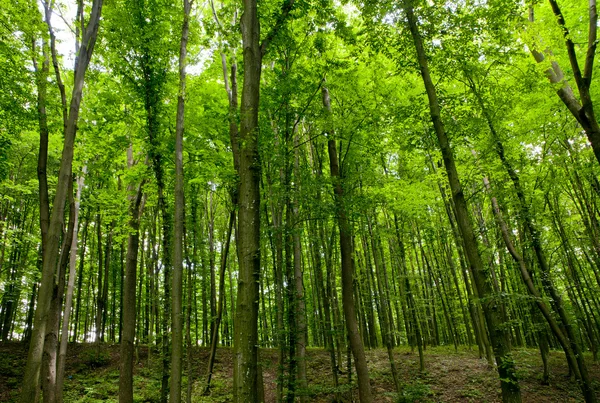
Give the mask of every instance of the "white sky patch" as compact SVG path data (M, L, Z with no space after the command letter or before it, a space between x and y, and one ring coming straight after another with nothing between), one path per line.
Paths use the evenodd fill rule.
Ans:
M541 145L529 144L522 142L521 141L521 145L523 148L527 153L528 157L532 158L536 158L536 159L541 157L543 149Z
M62 59L62 67L70 70L74 68L75 58L75 46L76 40L74 32L76 14L77 12L77 3L73 0L63 0L56 3L52 13L51 22L57 41L56 46L57 52ZM191 75L199 75L209 67L212 58L216 48L212 47L208 48L203 48L196 57L192 60L188 57L188 65L186 68L186 72ZM38 0L38 7L43 16L44 14L44 7L42 1Z
M57 52L63 59L63 67L70 69L74 68L75 54L75 36L71 28L76 17L77 9L76 3L72 1L60 1L55 3L50 22L53 28L57 41L56 46ZM38 7L44 16L44 7L42 2L38 0Z
M186 72L191 75L199 75L208 68L212 59L213 55L216 49L212 46L208 48L202 48L199 53L194 63L189 63L186 67Z
M349 2L347 3L342 5L342 9L345 14L349 17L352 18L358 18L359 14L360 14L358 9L355 4ZM338 1L337 3L336 1L336 5L339 5Z

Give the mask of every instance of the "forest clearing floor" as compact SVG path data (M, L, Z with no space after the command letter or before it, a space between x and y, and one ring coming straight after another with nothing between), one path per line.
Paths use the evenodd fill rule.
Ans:
M412 402L501 402L497 373L489 369L486 361L478 358L476 349L459 348L457 352L451 347L428 348L425 354L425 373L418 372L418 354L405 347L394 349L396 362L403 389L399 396L395 391L387 354L383 348L366 351L375 402L407 403ZM101 345L99 351L91 344L69 345L65 384L65 403L118 402L119 345ZM517 365L524 402L583 402L581 393L575 381L569 379L564 353L552 351L550 355L550 386L541 384L542 364L538 349L516 349L514 355ZM192 402L232 402L232 380L233 376L232 353L231 348L220 348L217 353L210 396L202 396L209 348L199 347L194 349L192 354L193 382ZM27 353L22 343L0 343L0 402L14 402L18 396ZM138 348L134 377L135 402L158 402L160 394L161 364L158 350L152 350L149 358L146 346ZM334 394L329 353L322 349L307 349L308 396L311 402L331 402ZM278 351L274 349L261 349L260 358L263 368L266 402L275 402ZM355 372L348 385L347 360L343 354L343 368L339 376L340 384L338 391L345 402L358 401ZM591 361L591 357L586 356L596 391L600 395L600 363ZM186 364L184 360L184 394L187 382Z

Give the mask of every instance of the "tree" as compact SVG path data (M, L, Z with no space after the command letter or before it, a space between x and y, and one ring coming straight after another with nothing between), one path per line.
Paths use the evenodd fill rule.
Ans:
M59 254L59 245L64 217L64 207L68 194L69 184L72 180L72 170L73 150L82 95L85 74L91 59L96 41L103 0L94 0L90 16L82 41L77 58L77 62L74 73L74 84L64 134L64 145L60 170L46 242L46 249L43 261L42 276L30 345L28 355L20 401L24 403L36 401L37 397L40 370L44 340L54 281L55 263Z
M258 353L257 347L258 337L258 302L260 262L260 185L261 168L258 150L258 119L260 92L260 80L263 57L270 43L289 14L295 1L289 0L285 2L275 25L262 42L260 42L260 28L257 4L255 0L245 0L241 23L243 47L244 77L240 114L239 147L240 145L238 204L239 202L237 241L237 249L239 265L239 271L234 340L235 357L234 370L234 397L236 402L259 402L257 365Z
M187 44L189 32L189 19L191 4L190 0L183 0L183 6L184 12L181 37L179 60L179 91L177 101L177 108L175 150L175 163L176 167L175 180L175 211L173 247L173 267L172 290L173 294L172 315L172 334L173 332L171 369L170 402L179 403L181 398L182 357L183 343L183 314L182 309L183 287L183 244L184 222L184 182L183 159L183 143L185 108L186 68Z
M501 383L503 402L521 402L521 396L518 382L515 371L515 365L510 353L506 333L502 328L497 302L492 299L493 292L487 276L487 272L483 264L469 214L453 156L441 116L441 112L433 82L430 75L426 55L418 28L412 4L407 2L404 7L409 27L414 43L421 74L428 96L431 118L442 154L452 193L459 228L461 232L478 295L483 300L482 305L491 343L493 347Z
M353 258L351 229L344 206L344 192L342 178L340 171L333 128L328 126L328 142L327 146L329 155L330 173L332 179L336 203L336 212L340 235L340 244L342 264L342 292L344 315L351 349L355 360L355 364L359 385L359 394L361 403L368 403L373 401L363 343L361 339L356 320L356 311L353 293L353 281L354 263ZM331 116L331 103L328 89L324 86L322 90L323 98L323 104L327 115Z

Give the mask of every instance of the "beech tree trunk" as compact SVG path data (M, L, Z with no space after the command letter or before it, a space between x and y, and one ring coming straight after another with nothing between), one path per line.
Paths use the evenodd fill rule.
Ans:
M357 374L360 402L369 403L373 401L369 378L369 374L363 344L358 327L355 304L353 293L353 273L354 269L351 230L344 204L343 178L340 172L332 122L328 122L328 148L330 167L330 173L332 180L336 209L337 218L340 234L341 266L343 309L348 336ZM331 120L331 109L329 93L327 87L322 87L323 103L326 114Z
M427 59L420 34L418 30L416 18L410 0L406 0L404 7L416 51L421 74L429 101L431 118L435 129L451 189L456 211L458 225L463 238L475 285L479 295L495 357L501 383L502 395L504 403L515 402L521 402L521 395L514 362L508 347L507 333L501 322L501 312L498 301L494 299L488 272L482 261L473 227L460 181L458 175L453 155L443 122L435 88L429 72Z
M136 323L136 284L137 266L139 243L139 224L141 213L141 208L144 180L136 187L132 184L128 185L129 201L129 231L124 278L123 293L123 326L120 344L120 367L119 390L119 403L133 403L133 359ZM128 164L130 168L133 166L133 160L132 147L130 146L128 150Z
M56 392L56 402L63 403L63 388L65 368L65 364L69 334L70 317L73 300L73 296L76 273L76 266L78 243L78 235L79 213L80 201L85 175L87 171L85 166L77 181L77 191L74 202L74 211L73 234L70 247L69 266L69 277L65 305L64 310L59 353L57 363Z
M183 6L184 12L180 45L179 64L179 90L177 106L175 141L175 209L173 246L172 309L172 344L170 390L170 403L181 403L182 366L183 350L183 319L182 310L183 288L183 264L184 212L185 208L184 199L183 141L185 114L186 66L187 46L189 31L189 16L191 8L190 0L183 0Z
M211 340L211 345L209 359L207 367L207 374L206 385L203 394L206 395L209 393L215 359L216 355L216 351L219 339L219 328L222 318L223 310L223 306L225 302L225 273L229 251L232 232L235 224L235 209L230 212L227 236L224 247L221 253L221 265L219 275L219 297L217 307L217 312L214 324Z
M306 394L307 385L306 362L307 330L306 319L306 310L304 296L301 238L302 228L299 223L299 204L298 200L299 196L300 179L299 164L299 145L298 136L295 132L294 143L294 173L296 189L295 190L296 195L293 202L292 213L294 228L292 229L293 233L294 265L295 307L294 305L296 325L296 344L297 382L297 386L301 389L300 398L300 403L305 403L309 400Z
M64 211L67 198L69 183L72 179L72 163L77 124L82 95L85 74L93 52L97 35L103 0L94 0L92 5L90 18L84 34L82 44L79 50L74 75L74 83L64 135L64 143L52 213L49 223L45 254L43 259L42 274L33 328L23 380L23 385L20 398L20 403L31 403L37 401L40 371L44 340L52 293L55 264L59 254L60 238L64 220Z
M260 189L261 167L258 145L258 119L261 69L262 59L271 41L275 36L291 10L295 0L286 0L274 26L260 44L260 31L257 0L244 0L241 22L244 68L244 79L240 115L239 148L239 183L238 200L239 204L237 240L237 248L239 267L238 288L236 304L234 335L234 402L254 403L261 400L258 385L258 313L260 270Z
M241 18L241 24L243 45L244 77L240 115L241 119L239 137L240 150L239 171L239 202L237 247L239 271L234 332L234 401L240 403L255 403L259 401L258 390L257 364L258 356L258 314L260 258L260 187L261 168L258 150L258 114L262 53L259 45L260 35L257 0L243 0L244 11Z

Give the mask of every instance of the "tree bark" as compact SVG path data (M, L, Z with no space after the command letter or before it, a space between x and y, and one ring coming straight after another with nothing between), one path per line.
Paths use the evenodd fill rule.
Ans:
M258 387L257 364L259 282L260 278L260 189L261 165L258 150L258 119L261 69L262 59L271 41L275 36L291 10L295 0L286 0L273 28L261 43L257 0L243 0L244 11L241 18L244 68L244 80L242 92L241 117L239 136L239 201L237 248L239 266L238 293L236 304L234 336L234 402L254 403L260 400Z
M300 402L304 403L308 402L307 391L306 356L307 337L306 310L304 292L301 239L302 228L299 223L299 189L300 185L299 158L299 146L298 135L294 132L294 173L296 189L292 208L293 226L293 236L294 262L295 304L294 308L296 312L295 316L297 333L296 338L296 360L298 368L297 377L297 385L300 389Z
M239 137L240 149L239 172L239 212L237 244L239 271L234 334L234 401L240 403L255 403L259 401L258 390L257 364L258 356L258 316L260 253L260 185L261 168L258 150L258 114L262 55L259 44L260 34L257 0L243 0L244 11L241 20L243 46L244 78L242 93L241 118Z
M373 401L363 343L361 339L357 323L355 303L353 295L353 273L354 269L352 245L351 229L344 203L343 177L340 172L332 122L328 122L328 149L331 175L336 208L336 212L340 235L342 291L343 309L350 346L353 356L358 379L360 403L369 403ZM322 87L323 103L326 115L331 119L331 109L329 93L327 87Z
M66 300L64 309L60 345L59 353L57 363L56 390L56 402L63 403L63 389L65 368L65 364L69 334L70 317L73 299L74 286L76 274L76 266L78 242L78 234L79 212L81 194L87 169L85 166L77 181L77 191L74 202L74 211L73 234L70 247L69 268L69 277L67 289Z
M219 297L216 316L211 339L211 346L208 364L206 385L203 394L206 395L209 393L216 353L218 342L219 327L222 319L223 307L225 300L225 273L229 251L232 232L235 224L235 210L231 210L229 217L229 220L227 236L224 247L221 253L221 265L219 275Z
M183 288L183 247L184 225L184 180L183 157L183 143L185 112L186 69L187 46L189 31L189 18L191 7L191 0L183 0L183 6L184 12L180 45L179 64L179 90L177 106L175 141L175 208L173 244L172 311L172 344L170 390L170 403L181 403L182 364L183 352L183 321L182 310Z
M475 285L479 295L489 333L489 337L493 348L500 379L503 399L504 403L515 402L521 402L521 395L514 363L509 349L506 331L502 326L500 307L494 297L488 277L488 270L484 267L478 247L477 239L474 233L466 202L455 164L453 155L442 119L439 105L435 88L429 72L429 68L421 37L417 25L417 21L410 0L406 0L404 7L416 51L421 74L429 101L431 119L435 129L451 189L456 211L458 224L463 238Z
M91 58L96 40L103 0L94 0L90 17L78 55L74 75L74 84L64 138L64 143L56 192L49 224L45 255L43 261L41 285L40 286L32 336L29 348L27 362L25 369L20 399L20 403L31 403L37 400L40 370L44 339L52 294L54 269L59 253L60 237L64 219L64 211L72 169L74 145L85 74Z
M120 344L120 367L119 390L119 403L133 403L133 359L136 323L136 285L137 265L139 245L139 223L142 212L140 207L142 203L143 187L146 181L144 179L136 188L134 184L128 184L129 214L129 230L123 290L123 326ZM130 170L133 166L133 151L131 145L128 150L128 163Z

